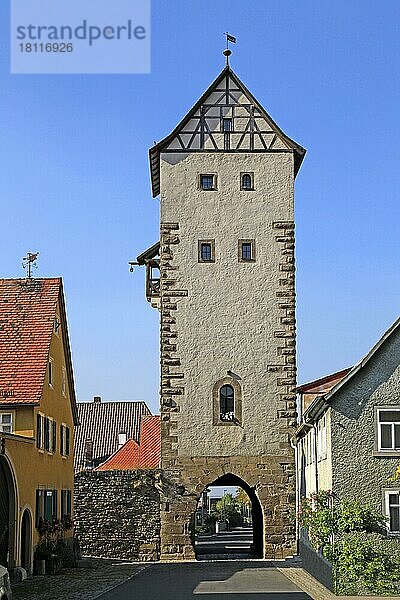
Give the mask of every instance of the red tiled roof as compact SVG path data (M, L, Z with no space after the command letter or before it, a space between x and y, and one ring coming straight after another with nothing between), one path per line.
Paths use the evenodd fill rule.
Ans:
M119 449L118 436L121 432L126 434L127 439L132 439L139 444L141 420L143 415L151 414L147 406L143 401L133 402L83 402L77 404L79 424L75 429L74 442L74 450L75 472L87 468L86 445L90 441L92 445L92 455L90 461L94 467L102 464L114 454Z
M132 439L130 439L102 464L97 467L95 471L124 470L136 470L139 466L139 445Z
M161 424L159 416L146 415L148 416L142 416L140 439L140 444L137 444L135 440L130 439L104 462L93 470L96 471L129 470L157 468L160 466L161 446Z
M62 288L61 278L49 278L47 279L0 279L0 404L34 404L39 403L42 392L47 366L57 302Z
M140 446L139 463L140 468L156 468L160 466L161 450L161 426L160 415L155 416L143 416L142 419L140 439L139 448Z

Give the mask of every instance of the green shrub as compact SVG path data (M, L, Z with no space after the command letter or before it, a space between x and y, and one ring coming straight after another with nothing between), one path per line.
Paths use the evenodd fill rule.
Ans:
M58 540L55 551L56 555L61 559L62 566L66 568L71 568L76 566L75 558L73 551L63 540Z
M331 492L322 491L307 498L303 498L299 515L300 526L306 528L311 543L315 549L322 552L325 558L332 563L334 576L336 593L348 595L378 594L385 595L399 593L400 569L400 548L397 540L386 539L381 533L385 530L385 518L369 504L363 504L356 500L347 500L339 501Z
M374 594L386 595L397 594L399 590L400 566L397 560L390 555L388 549L385 545L386 540L378 534L370 534L363 532L355 532L342 535L335 545L333 567L336 593L341 595Z

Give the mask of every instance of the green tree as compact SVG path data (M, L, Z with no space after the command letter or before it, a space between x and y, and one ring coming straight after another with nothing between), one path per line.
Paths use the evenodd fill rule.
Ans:
M237 491L237 492L235 497L237 502L240 506L246 507L250 507L251 506L251 502L249 497L247 493L241 488L240 487Z
M225 494L215 505L215 511L217 514L219 520L223 521L223 520L227 521L230 527L240 526L242 523L242 519L241 508L239 503L235 497L231 494Z

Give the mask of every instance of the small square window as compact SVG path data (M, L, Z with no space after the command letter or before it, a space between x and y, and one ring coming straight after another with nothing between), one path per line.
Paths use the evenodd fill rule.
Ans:
M57 314L53 322L53 330L56 335L59 335L60 325L61 327L61 322L58 317Z
M65 397L66 396L67 386L67 375L65 367L62 367L62 393Z
M239 240L238 255L239 262L255 262L255 244L254 240Z
M246 172L248 173L241 173L240 176L240 189L244 191L253 191L254 189L254 173Z
M7 433L12 433L12 414L10 413L3 413L1 414L0 415L0 432Z
M391 533L400 534L400 496L398 490L387 490L385 493L385 512L387 517L388 523L388 531Z
M389 408L387 409L380 409L377 411L378 417L378 451L400 451L400 410L395 408Z
M205 191L211 191L216 189L216 176L213 174L204 174L200 175L200 188Z
M214 240L200 240L198 243L198 262L215 262L215 244Z
M223 118L222 121L222 131L225 132L229 132L233 130L233 123L232 118Z

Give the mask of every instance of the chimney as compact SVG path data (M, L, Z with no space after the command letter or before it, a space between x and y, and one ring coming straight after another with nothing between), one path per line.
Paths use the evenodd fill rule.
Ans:
M89 439L88 438L85 442L85 464L86 468L92 468L93 466L92 461L93 463L93 441Z
M96 404L100 404L101 402L101 397L99 396L94 396L93 401Z

